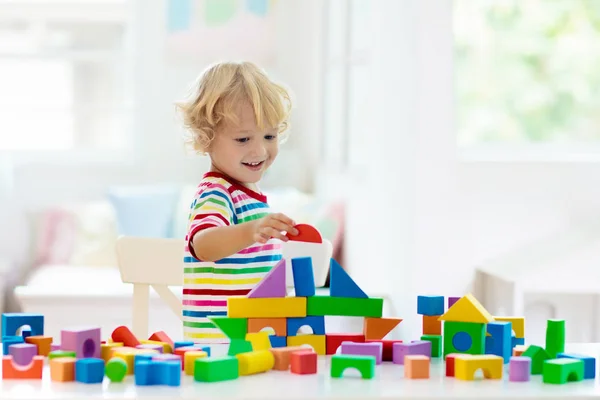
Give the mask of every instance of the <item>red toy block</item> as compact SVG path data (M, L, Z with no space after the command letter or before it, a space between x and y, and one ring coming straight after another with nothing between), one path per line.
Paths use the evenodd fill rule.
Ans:
M159 342L168 343L171 347L172 348L174 347L174 343L172 339L163 331L153 333L148 340L156 341Z
M297 241L317 243L322 243L323 241L321 235L318 230L316 230L313 226L306 224L299 224L294 226L299 232L297 236L290 235L286 235L290 241Z
M317 371L317 354L310 350L303 350L291 353L291 372L297 374L315 374Z
M21 366L14 363L12 356L8 355L9 356L3 356L2 361L2 379L42 379L42 375L44 363L44 356L34 356L32 362L26 366Z
M393 361L393 344L396 343L401 343L404 341L400 340L367 340L365 341L366 343L373 342L382 343L383 347L382 352L382 361Z
M135 348L141 344L135 336L128 327L124 326L118 326L112 333L111 338L114 342L118 342L122 343L126 347L130 347Z
M361 334L326 334L326 354L329 355L336 354L337 348L345 341L365 343L365 336Z

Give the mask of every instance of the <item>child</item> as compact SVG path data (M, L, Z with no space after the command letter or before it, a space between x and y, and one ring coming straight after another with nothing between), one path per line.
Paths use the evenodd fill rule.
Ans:
M270 214L267 199L258 189L257 184L276 158L280 141L287 128L291 104L289 95L283 87L273 82L252 63L220 63L209 68L202 76L191 101L179 105L186 127L191 133L189 142L196 151L209 155L211 163L210 171L205 174L199 185L191 206L184 258L183 314L184 338L199 343L225 343L227 337L206 317L227 314L227 297L247 294L281 258L280 242L270 239L288 240L287 235L298 235L295 224L290 218L282 214Z

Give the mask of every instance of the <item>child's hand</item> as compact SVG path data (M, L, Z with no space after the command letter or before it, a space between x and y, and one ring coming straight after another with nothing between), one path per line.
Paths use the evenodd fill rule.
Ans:
M293 220L285 215L280 213L276 213L274 214L270 214L264 217L251 222L252 226L252 233L254 242L265 243L272 238L276 238L286 242L290 239L282 232L286 232L291 235L295 236L299 233L295 227L295 224Z

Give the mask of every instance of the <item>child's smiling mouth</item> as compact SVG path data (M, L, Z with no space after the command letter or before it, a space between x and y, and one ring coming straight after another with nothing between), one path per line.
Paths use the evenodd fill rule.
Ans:
M252 162L242 162L242 164L251 170L256 171L260 170L262 167L265 161L263 160L264 161Z

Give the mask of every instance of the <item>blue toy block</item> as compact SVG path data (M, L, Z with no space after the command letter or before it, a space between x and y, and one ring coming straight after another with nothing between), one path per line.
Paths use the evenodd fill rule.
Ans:
M368 298L367 294L360 288L340 265L339 265L335 259L331 258L330 263L330 296L333 297L360 298Z
M518 345L524 345L525 343L525 339L523 338L517 338L514 336L512 336L512 346L513 348Z
M487 332L492 336L486 336L485 343L485 353L503 357L505 364L509 363L512 351L512 337L511 333L512 329L512 323L505 321L495 321L487 324Z
M208 346L199 346L201 350L207 353L207 357L210 357L211 355L211 348Z
M556 358L569 358L583 360L584 364L584 379L595 379L596 373L596 360L594 357L583 355L571 353L558 353Z
M19 344L24 343L24 338L21 336L3 336L2 339L2 349L3 355L9 355L9 346L13 344Z
M44 336L44 316L40 314L22 313L4 313L2 316L2 337L9 336L17 336L17 330L22 327L29 326L31 336Z
M21 335L24 339L31 336L31 329L25 328L21 331Z
M291 259L295 293L295 297L307 297L314 296L316 291L314 277L312 261L312 257L299 257Z
M304 317L287 317L287 336L297 336L297 331L303 326L310 326L313 331L313 335L325 335L325 323L324 316L308 316Z
M153 360L149 361L141 361L136 364L134 372L135 378L135 384L139 386L161 385L174 386L180 386L181 382L181 364L172 362L159 360Z
M192 347L196 344L192 341L175 341L173 345L173 349L175 349L181 347Z
M84 358L76 360L75 365L75 381L90 384L102 383L104 377L105 371L105 367L104 360L99 358Z
M432 316L440 316L444 314L444 296L429 296L421 295L417 297L417 314L421 315Z
M148 361L152 360L153 356L152 354L135 354L134 357L134 366L137 365L138 362L144 361ZM135 371L135 368L134 369Z
M271 347L275 348L282 347L287 347L287 337L285 336L280 336L270 335L269 337L271 345Z

